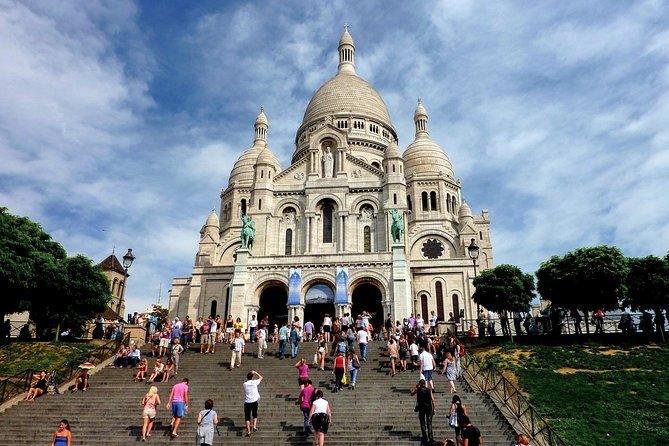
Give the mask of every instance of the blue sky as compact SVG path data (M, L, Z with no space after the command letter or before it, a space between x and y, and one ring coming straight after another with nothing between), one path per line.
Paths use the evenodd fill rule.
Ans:
M69 2L0 0L0 204L42 223L67 250L101 260L116 246L121 255L130 246L138 255L127 290L128 310L137 311L156 301L161 281L164 301L172 277L191 274L200 228L210 210L219 205L219 194L237 157L253 142L253 120L262 104L270 122L270 145L285 167L289 165L295 133L313 91L336 72L336 44L346 22L356 42L357 72L375 86L388 105L403 150L413 139L413 113L417 96L421 96L430 115L430 134L447 152L474 212L490 209L495 263L515 263L530 273L546 258L580 246L604 243L619 245L627 255L664 254L669 248L669 3L661 1L519 2L448 1L434 2L263 2L93 1Z

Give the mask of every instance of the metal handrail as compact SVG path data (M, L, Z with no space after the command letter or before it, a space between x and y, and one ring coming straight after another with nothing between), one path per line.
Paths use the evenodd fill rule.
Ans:
M129 341L129 334L126 334L123 339L109 341L92 350L86 355L81 356L68 362L65 367L66 373L57 375L57 381L58 385L73 379L77 372L79 364L86 361L95 363L99 363L116 353L121 344L127 344ZM24 392L28 391L33 381L33 376L38 371L34 369L27 369L17 374L0 380L0 405L4 404L8 400Z
M542 446L567 446L567 444L548 423L514 384L509 381L494 365L488 364L484 366L470 354L466 354L461 359L461 365L463 369L463 374L468 383L477 390L489 396L498 408L507 419L512 418L512 427L518 431L530 436L535 445Z

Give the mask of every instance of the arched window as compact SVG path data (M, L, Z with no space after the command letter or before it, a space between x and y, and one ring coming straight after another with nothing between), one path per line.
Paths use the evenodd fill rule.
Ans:
M367 252L365 253L371 252L371 230L370 226L365 226L363 231L364 245L364 252Z
M392 172L395 173L396 171L396 167L394 163L392 166Z
M292 239L293 233L292 229L288 229L286 230L285 239L285 255L292 255Z
M456 207L457 203L456 198L457 197L453 196L451 198L451 208L453 213L455 214L456 212Z
M451 212L451 204L450 202L451 198L450 194L447 194L446 201L447 208L447 212Z
M381 168L380 164L376 161L375 161L371 163L372 166L380 170L381 170Z
M264 172L262 169L260 172L260 178L264 178Z
M117 288L118 280L119 279L114 278L111 288L111 294L114 295Z
M437 319L443 321L444 319L444 304L442 284L441 281L437 281L435 285L435 291L437 307Z
M431 191L433 192L430 192L430 206L431 210L436 211L437 209L437 196L435 191Z
M480 240L483 240L483 235L481 230L479 233L479 236Z
M117 291L118 296L122 297L123 296L124 286L124 282L122 281L120 281L118 285L118 293Z
M425 191L423 191L421 195L422 201L422 209L423 211L427 211L428 209L428 193Z
M396 205L397 205L397 194L393 194L393 204Z
M332 243L333 237L333 206L331 202L325 201L322 206L323 238L323 243Z
M260 210L262 207L262 199L259 199L258 202L258 209Z
M456 321L457 322L459 322L460 307L459 306L459 299L457 294L453 294L452 297L453 314Z
M412 211L412 203L411 196L409 195L407 195L407 202L408 210L411 211Z
M242 199L241 202L241 213L242 215L246 215L247 211L247 201L246 199Z
M214 317L217 315L217 302L218 301L214 300L211 303L210 310L210 314L213 318Z
M423 316L427 315L428 313L428 299L426 294L422 294L421 297L421 312Z

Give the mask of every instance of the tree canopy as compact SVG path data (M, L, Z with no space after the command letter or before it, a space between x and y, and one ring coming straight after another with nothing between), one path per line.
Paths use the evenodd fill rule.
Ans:
M669 258L660 258L653 255L641 258L628 258L629 272L627 279L627 296L624 302L624 306L629 306L635 310L640 310L651 309L657 312L665 308L669 308Z
M477 303L492 311L499 313L507 311L527 311L534 296L535 285L533 276L525 273L515 266L506 264L502 264L492 269L486 270L474 279L473 283L476 289L472 299Z
M555 256L541 264L536 274L538 279L538 290L542 297L551 301L554 306L565 308L576 308L587 312L602 308L606 310L617 309L626 292L626 282L629 269L627 260L617 247L605 246L593 247L580 248L568 253L562 257Z
M68 257L63 247L58 243L36 223L27 218L11 215L6 208L0 208L0 292L3 296L0 300L0 317L4 314L29 310L39 332L43 332L58 326L61 322L71 328L77 329L98 312L103 311L111 298L108 279L99 267L94 265L91 260L83 256Z

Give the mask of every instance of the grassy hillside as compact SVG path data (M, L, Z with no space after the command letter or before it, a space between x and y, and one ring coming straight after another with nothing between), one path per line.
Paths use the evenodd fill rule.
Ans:
M495 364L524 390L532 403L569 445L595 445L666 444L669 434L669 347L655 345L623 348L590 344L557 347L547 346L519 346L508 344L501 347L476 351L477 356L483 356Z
M82 343L20 342L15 342L8 345L0 347L0 377L5 377L10 376L31 368L38 370L42 369L47 370L58 370L68 364L81 361L86 358L87 354L94 346L88 343Z

